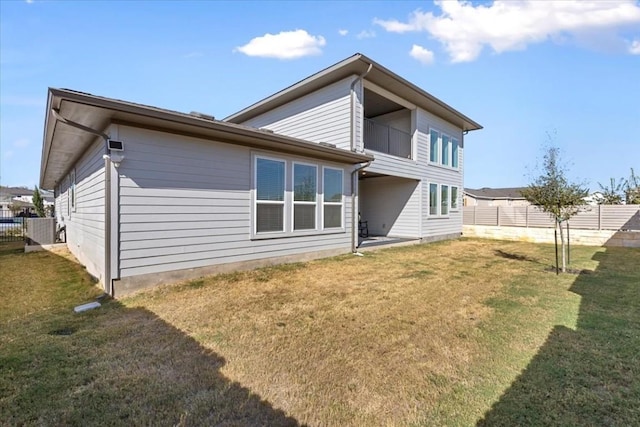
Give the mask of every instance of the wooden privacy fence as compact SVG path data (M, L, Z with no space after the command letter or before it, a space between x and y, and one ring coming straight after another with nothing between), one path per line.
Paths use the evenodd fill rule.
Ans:
M465 206L463 212L463 225L470 225L526 227L550 228L554 227L554 221L549 215L536 206L525 206L511 207L503 206L491 207ZM598 205L596 206L584 206L578 214L570 219L571 228L582 229L605 230L633 230L640 231L640 205Z

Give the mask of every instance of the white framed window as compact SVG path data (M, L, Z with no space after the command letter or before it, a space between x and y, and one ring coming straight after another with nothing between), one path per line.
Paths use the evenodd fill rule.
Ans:
M437 216L438 214L439 199L438 196L438 184L430 183L429 186L429 216Z
M452 186L450 187L451 191L451 199L450 210L453 211L457 211L459 208L459 200L458 187L456 186Z
M343 170L327 167L323 167L323 229L334 228L343 228L343 209L344 205L343 198Z
M441 164L446 166L450 166L450 139L448 135L442 134L441 137Z
M317 166L308 164L293 162L293 230L313 230L317 229L317 220L316 216L317 210Z
M437 163L439 157L438 153L440 134L437 130L431 129L430 132L430 143L429 147L430 147L429 161L433 163Z
M450 203L449 186L447 185L440 185L441 189L440 194L441 194L440 201L440 215L443 216L447 216L449 213L449 201Z
M451 165L453 168L458 169L459 167L459 143L457 139L453 138L452 137L452 142Z
M256 192L254 214L254 233L285 232L285 193L286 171L286 163L284 160L255 156L255 186Z

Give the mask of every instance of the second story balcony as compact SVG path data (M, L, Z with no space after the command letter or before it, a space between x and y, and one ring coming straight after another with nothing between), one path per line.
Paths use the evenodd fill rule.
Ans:
M402 158L408 159L412 159L412 141L411 134L384 124L365 118L364 121L364 148Z

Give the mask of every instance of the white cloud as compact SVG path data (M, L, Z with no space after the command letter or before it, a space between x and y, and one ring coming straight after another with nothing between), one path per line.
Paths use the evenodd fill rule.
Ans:
M434 61L434 53L431 51L421 46L414 44L409 54L409 55L420 62L425 65L431 65Z
M3 156L4 160L10 160L14 155L14 151L10 150L6 150L8 151L5 151Z
M23 148L27 147L30 143L31 142L27 139L25 138L21 138L17 140L16 140L13 142L13 146L19 148Z
M320 36L313 36L307 33L307 31L298 29L294 31L284 31L277 34L272 34L268 33L263 36L254 38L244 46L237 47L234 51L238 51L249 56L266 57L282 59L293 59L322 53L321 48L326 45L326 41L324 37Z
M342 29L338 30L339 35L344 36L346 36L349 32L349 31L345 29Z
M374 31L370 30L364 30L360 32L356 37L358 39L374 38L376 35Z
M635 55L640 55L640 39L636 39L638 40L633 40L630 44L628 51L632 54Z
M476 60L485 45L490 46L497 53L513 50L525 49L529 44L538 43L552 38L589 32L605 32L640 23L640 5L633 0L608 1L554 0L545 1L529 0L497 0L487 6L482 5L474 6L468 1L437 1L436 4L443 12L439 15L418 10L412 13L407 21L374 19L374 23L383 27L386 31L398 33L415 32L427 32L442 43L449 54L452 62L463 62Z

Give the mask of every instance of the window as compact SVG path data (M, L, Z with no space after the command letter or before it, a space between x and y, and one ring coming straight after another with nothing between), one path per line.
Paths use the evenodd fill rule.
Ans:
M303 230L316 229L316 206L317 184L317 167L312 165L300 164L294 163L293 172L293 230Z
M74 213L76 210L76 174L74 169L71 173L71 176L70 181L71 179L70 188L70 198L71 208Z
M438 156L439 132L434 130L430 130L430 161L436 163L438 160Z
M323 228L342 228L343 206L343 171L338 169L328 168L324 168L323 171Z
M450 208L453 212L453 210L458 210L459 206L458 201L458 187L454 186L451 186L451 203Z
M441 185L441 198L440 200L441 204L440 209L440 214L443 215L448 215L449 211L448 212L449 204L449 186L445 185Z
M441 151L441 164L444 165L448 166L450 165L449 158L450 144L450 140L448 136L443 134L441 138L441 144L442 142Z
M267 232L284 231L284 224L285 162L283 161L264 158L256 158L256 199L255 222L255 229L256 233Z
M438 213L438 185L433 183L432 183L430 184L429 185L429 215L437 215Z
M451 161L452 159L451 166L454 168L458 168L458 162L459 158L458 149L459 144L457 139L452 139L452 156Z

